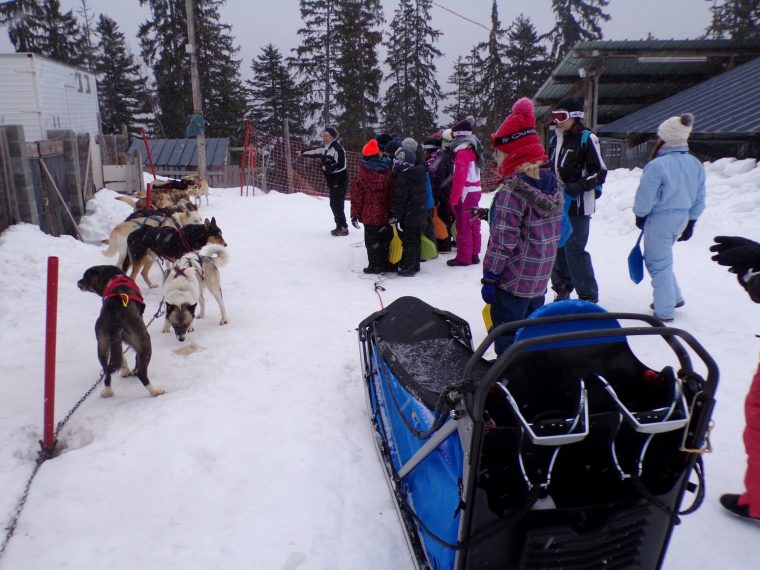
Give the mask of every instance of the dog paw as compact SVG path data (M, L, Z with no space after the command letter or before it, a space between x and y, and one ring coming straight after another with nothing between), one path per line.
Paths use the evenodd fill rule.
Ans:
M222 318L219 323L220 327L221 326L228 324L230 322L227 319L223 318Z
M165 394L167 390L160 388L156 388L152 386L148 386L147 388L151 396L154 397Z
M113 391L111 387L106 387L101 391L100 396L103 398L108 398L113 396Z
M137 372L133 369L127 368L122 368L121 371L121 376L126 378L127 377L135 376Z

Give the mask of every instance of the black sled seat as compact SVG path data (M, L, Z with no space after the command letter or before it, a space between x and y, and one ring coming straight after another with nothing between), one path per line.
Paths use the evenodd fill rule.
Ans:
M714 361L687 332L664 327L658 319L644 315L606 313L595 305L573 300L544 306L531 319L498 327L473 351L468 323L453 314L435 309L415 298L405 297L367 318L358 326L367 398L376 440L416 564L421 568L533 568L537 569L660 568L691 472L704 448L718 375ZM659 336L673 354L675 367L651 370L630 350L629 336ZM496 336L516 329L516 342L493 363L481 358ZM704 379L693 370L691 355L699 356L707 371ZM637 326L622 328L619 322L634 320Z

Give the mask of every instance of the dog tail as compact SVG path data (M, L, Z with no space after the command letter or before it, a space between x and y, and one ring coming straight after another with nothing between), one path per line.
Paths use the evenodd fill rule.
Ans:
M119 196L115 198L115 199L123 202L127 204L128 204L134 208L137 202L133 199L129 197L125 196Z
M210 258L218 268L228 263L229 255L225 246L218 244L212 244L214 243L205 245L199 252L199 255Z

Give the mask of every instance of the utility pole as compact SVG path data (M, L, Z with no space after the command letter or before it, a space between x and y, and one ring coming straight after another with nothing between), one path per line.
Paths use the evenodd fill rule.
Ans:
M191 75L193 106L193 115L198 114L203 115L202 101L201 97L197 50L195 37L194 22L193 0L186 0L186 11L188 34L188 43L185 50L191 55ZM204 122L204 129L196 137L198 172L202 179L206 177L205 129L205 120Z

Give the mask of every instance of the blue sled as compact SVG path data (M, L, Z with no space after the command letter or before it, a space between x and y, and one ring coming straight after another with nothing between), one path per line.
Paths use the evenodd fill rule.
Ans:
M451 313L433 308L415 297L403 297L359 323L359 337L368 407L377 445L414 560L418 568L439 570L512 569L654 569L662 567L670 536L681 515L696 509L704 495L702 454L709 451L709 427L719 375L715 362L692 336L647 315L606 312L596 305L580 301L563 301L544 306L529 319L496 327L474 351L469 324ZM657 336L674 364L654 371L640 361L629 346L629 337ZM516 329L516 342L493 362L482 358L497 336ZM695 355L703 362L704 377L695 371L690 359ZM689 509L681 510L685 493L694 492ZM689 482L690 473L696 472L697 485ZM634 321L634 326L622 327L619 321Z

